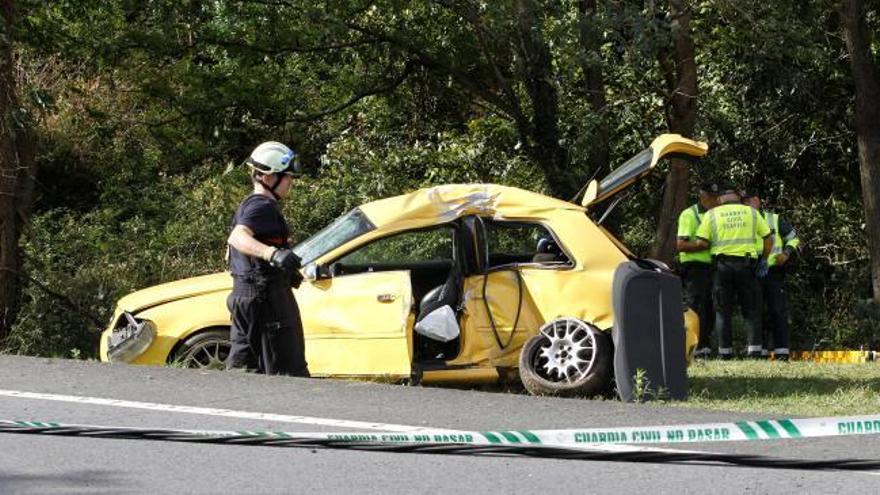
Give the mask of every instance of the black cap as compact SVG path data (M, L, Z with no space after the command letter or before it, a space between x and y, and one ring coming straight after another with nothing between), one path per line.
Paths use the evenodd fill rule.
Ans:
M752 188L747 188L749 189L744 189L740 191L740 195L742 199L746 199L754 197L762 198L762 194L756 189Z
M717 195L719 191L718 185L715 181L711 180L705 180L700 186L700 192L705 192L713 195Z
M734 193L739 194L738 190L735 184L731 181L725 180L721 180L718 184L718 190L719 188L718 194L720 195Z

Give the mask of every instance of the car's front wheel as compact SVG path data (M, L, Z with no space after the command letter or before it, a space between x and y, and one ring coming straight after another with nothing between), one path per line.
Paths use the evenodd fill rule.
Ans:
M522 348L519 361L519 374L525 388L534 395L575 396L594 396L607 390L611 383L613 344L609 335L582 321L574 318L560 318L543 325L538 334L529 339Z
M223 370L226 366L226 360L229 354L231 346L230 342L229 329L212 329L194 335L185 340L176 353L173 362L178 365L187 368L210 369Z

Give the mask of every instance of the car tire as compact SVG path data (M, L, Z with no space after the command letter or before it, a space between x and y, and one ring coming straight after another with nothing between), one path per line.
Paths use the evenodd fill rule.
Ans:
M231 347L229 329L211 329L196 334L186 339L176 352L173 363L181 367L203 369L225 369L225 363Z
M613 342L608 332L604 332L580 320L573 318L560 318L543 325L538 334L530 338L521 349L519 361L519 375L524 386L531 394L568 397L575 396L590 397L606 392L611 386L613 351Z

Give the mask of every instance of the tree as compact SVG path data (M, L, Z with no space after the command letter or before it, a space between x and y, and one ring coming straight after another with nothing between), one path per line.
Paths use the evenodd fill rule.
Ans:
M672 35L672 48L660 51L659 60L667 86L666 119L670 132L680 134L686 137L693 137L697 116L698 91L697 70L695 59L695 49L690 27L692 12L687 0L669 0ZM689 164L686 160L673 158L666 179L662 205L657 225L656 238L652 252L652 256L669 263L673 258L675 251L676 227L677 218L686 205L688 190Z
M14 0L1 0L0 5L0 15L2 19L0 26L0 340L4 339L17 316L19 304L21 258L19 243L32 206L36 168L35 153L35 141L29 115L20 103L16 78L16 69L14 44L16 23L16 6Z
M561 8L535 0L517 0L513 2L480 3L469 0L434 0L430 2L378 2L369 16L358 10L344 18L345 25L354 32L374 42L390 45L401 56L423 68L432 76L450 81L478 107L486 108L512 121L520 137L520 143L527 155L541 168L554 195L567 198L577 191L585 177L572 168L567 149L562 145L559 124L559 92L552 51L545 33L547 20L561 16ZM405 19L410 22L389 22L390 19Z
M580 52L577 58L580 63L583 81L583 88L590 108L597 117L597 123L593 127L593 134L587 164L591 174L608 166L610 159L610 132L608 124L610 119L606 118L608 110L605 84L602 70L601 47L602 32L597 11L597 0L578 0L577 6L578 12L578 39L580 47Z
M868 243L872 270L873 299L880 304L880 72L871 48L872 44L871 36L866 26L866 9L862 0L843 0L842 5L843 23L855 90L856 103L855 108L855 128L858 144L858 156Z

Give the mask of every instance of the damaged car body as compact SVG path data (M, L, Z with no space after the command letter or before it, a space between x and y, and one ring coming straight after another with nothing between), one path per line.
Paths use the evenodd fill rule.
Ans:
M613 350L611 331L614 321L612 281L617 267L635 257L589 215L596 206L650 172L665 155L699 157L707 153L707 145L668 133L602 180L590 182L580 205L512 187L484 184L437 186L361 205L293 248L302 259L305 281L294 292L301 310L307 358L312 376L365 378L426 383L471 384L518 378L534 394L593 395L611 385ZM101 339L101 360L156 365L178 362L190 367L221 367L228 351L229 314L225 302L233 284L229 274L224 272L151 287L123 297ZM685 339L680 348L689 361L698 336L698 321L692 311L684 314Z

